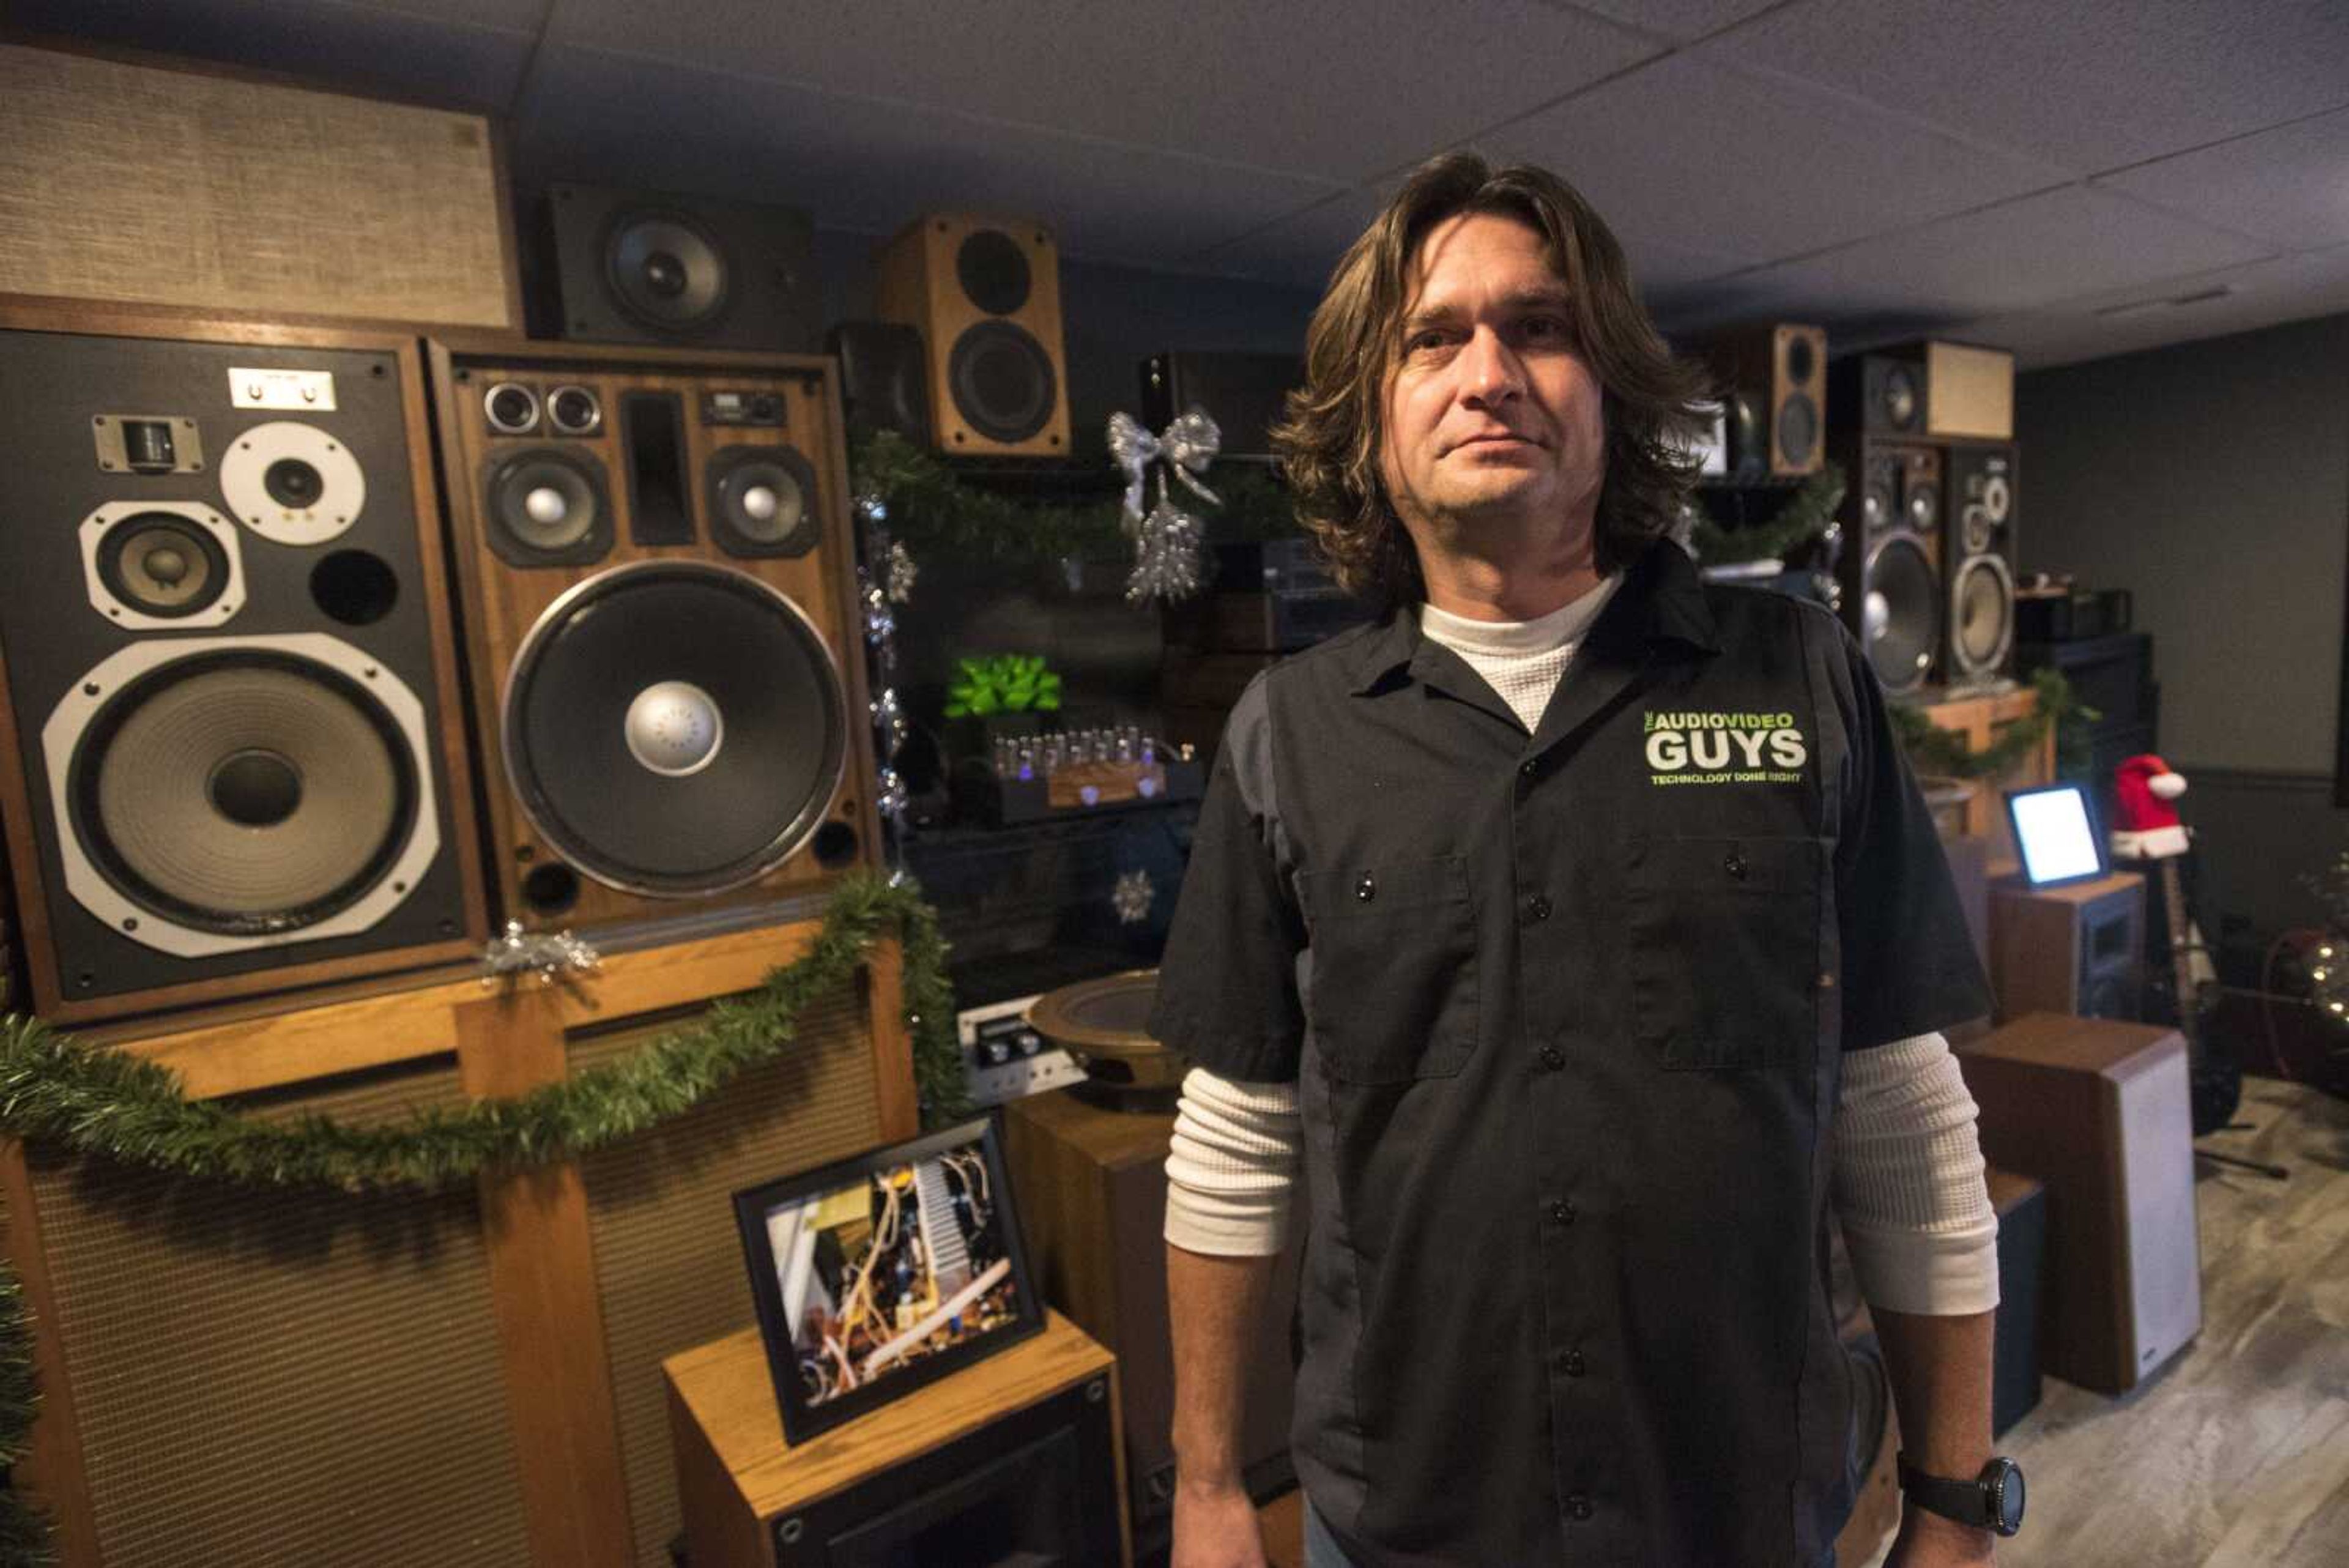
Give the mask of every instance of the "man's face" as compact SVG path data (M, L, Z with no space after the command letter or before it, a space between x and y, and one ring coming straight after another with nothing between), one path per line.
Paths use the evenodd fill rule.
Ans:
M1466 213L1431 229L1413 260L1413 296L1404 314L1398 355L1382 394L1379 467L1390 498L1414 535L1439 518L1473 535L1478 523L1577 518L1588 527L1604 476L1604 432L1600 385L1581 356L1567 286L1547 262L1540 233L1512 217Z

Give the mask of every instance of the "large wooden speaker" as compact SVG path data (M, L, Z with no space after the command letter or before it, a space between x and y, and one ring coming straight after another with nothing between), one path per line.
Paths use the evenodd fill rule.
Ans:
M27 1282L43 1403L31 1457L11 1478L53 1513L68 1568L443 1565L665 1568L682 1524L663 1407L661 1360L755 1321L728 1196L736 1188L818 1166L913 1133L915 1114L894 961L875 964L802 1012L791 1051L650 1133L569 1164L498 1172L437 1193L354 1194L174 1179L35 1146L0 1145L8 1257ZM804 924L616 956L580 987L486 992L471 974L264 1020L209 1020L168 1036L118 1037L116 1047L173 1064L195 1095L275 1118L321 1113L361 1127L483 1096L511 1096L619 1058L716 995L740 991L805 950L814 929ZM274 1079L372 1062L361 1070L287 1084Z
M2049 1373L2106 1394L2124 1394L2186 1345L2201 1326L2199 1251L2187 1052L2182 1036L2165 1028L2037 1013L2021 1019L1958 1052L1967 1085L1979 1106L1982 1149L1992 1165L2044 1180L2047 1199L2041 1366Z
M503 917L529 923L602 926L696 909L757 904L819 889L871 857L877 841L861 632L834 367L825 358L435 343L430 349L444 473L463 596L476 740L490 784L492 882Z
M1007 1156L1039 1277L1049 1300L1117 1355L1132 1514L1137 1549L1170 1531L1174 1469L1171 1438L1174 1388L1164 1240L1167 1158L1174 1117L1171 1114L1111 1109L1067 1089L1015 1101L1004 1106ZM1299 1249L1294 1242L1278 1268L1247 1369L1248 1399L1241 1444L1249 1485L1259 1496L1290 1480L1288 1454L1294 1378L1290 1337Z
M1033 223L940 214L923 218L901 232L878 255L877 306L881 317L919 328L926 346L936 445L945 452L978 455L1065 456L1071 433L1056 244L1050 234Z
M1948 609L1942 666L1944 680L1951 685L1996 681L2012 671L2015 647L2015 566L2017 559L2018 449L2010 444L1961 444L1946 449L1948 478L1943 559L1947 564Z
M84 317L0 308L0 619L5 702L0 704L0 784L35 1006L47 1017L82 1021L426 963L478 949L486 929L419 353L411 337L188 324L162 337Z
M522 325L503 167L493 127L484 117L309 89L212 67L168 67L45 48L0 44L0 147L6 150L6 177L0 180L0 293L268 317L300 316L507 329Z

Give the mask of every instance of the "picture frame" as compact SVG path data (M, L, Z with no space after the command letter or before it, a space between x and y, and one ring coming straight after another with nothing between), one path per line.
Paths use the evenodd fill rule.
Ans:
M1016 1344L1044 1328L1046 1309L1034 1283L1003 1158L998 1124L982 1117L811 1171L737 1191L732 1199L786 1444L796 1445Z

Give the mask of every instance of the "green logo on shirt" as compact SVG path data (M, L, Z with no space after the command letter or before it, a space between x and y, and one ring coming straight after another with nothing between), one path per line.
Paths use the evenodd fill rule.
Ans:
M1644 715L1645 754L1654 785L1755 784L1798 784L1809 754L1805 738L1790 712L1650 711Z

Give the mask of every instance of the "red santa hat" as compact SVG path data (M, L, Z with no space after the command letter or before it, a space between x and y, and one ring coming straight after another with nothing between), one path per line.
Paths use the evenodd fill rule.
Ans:
M2187 836L2172 803L2185 793L2188 782L2158 755L2146 753L2131 757L2117 766L2115 776L2116 816L2111 834L2114 853L2123 858L2155 858L2184 854L2188 846Z

